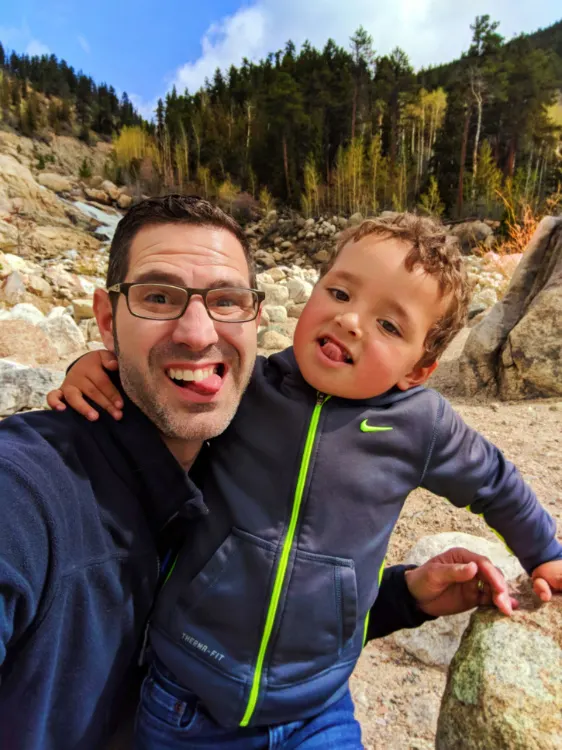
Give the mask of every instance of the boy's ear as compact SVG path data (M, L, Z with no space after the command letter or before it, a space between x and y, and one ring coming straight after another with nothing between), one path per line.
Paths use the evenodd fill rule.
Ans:
M438 366L438 362L436 361L426 366L415 366L413 370L401 378L396 384L399 389L405 391L412 387L420 385L427 381L430 376Z
M104 289L99 288L94 291L93 306L94 312L103 343L108 350L115 353L115 345L113 331L113 307L108 292Z

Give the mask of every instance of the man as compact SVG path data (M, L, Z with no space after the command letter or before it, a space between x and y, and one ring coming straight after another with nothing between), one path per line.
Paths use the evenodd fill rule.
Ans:
M105 415L92 425L73 412L37 412L5 419L0 428L0 747L12 750L87 750L102 748L121 713L121 702L135 663L149 613L160 579L160 562L186 522L209 510L188 473L204 442L221 433L232 419L252 370L256 352L257 315L226 327L208 315L209 290L254 287L251 263L244 235L234 221L206 202L174 195L139 203L120 223L110 253L108 288L120 282L164 281L191 289L182 317L171 321L140 318L132 314L123 294L97 290L94 301L97 320L105 342L118 356L126 416L120 423ZM370 637L422 622L429 616L461 611L493 597L506 610L510 602L502 577L484 558L455 550L411 572L406 582L403 568L388 570L371 618ZM168 374L174 365L188 361L207 374L205 387L176 388ZM476 575L487 583L483 594L476 586Z

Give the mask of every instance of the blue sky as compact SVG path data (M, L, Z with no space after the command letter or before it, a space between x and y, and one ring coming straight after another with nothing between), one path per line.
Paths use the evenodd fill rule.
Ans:
M330 37L346 47L354 30L362 23L373 37L375 50L384 54L398 45L405 49L415 67L450 60L469 46L471 32L469 26L476 15L487 13L500 22L500 30L507 39L521 31L532 31L562 18L561 0L466 0L460 3L453 0L328 0L170 0L96 0L90 3L71 0L1 0L0 41L8 48L32 54L51 52L92 76L98 82L108 82L120 92L127 91L146 117L158 99L175 83L181 91L187 86L193 92L217 66L224 68L233 63L238 64L243 57L258 59L279 48L290 38L299 46L306 38L319 47Z

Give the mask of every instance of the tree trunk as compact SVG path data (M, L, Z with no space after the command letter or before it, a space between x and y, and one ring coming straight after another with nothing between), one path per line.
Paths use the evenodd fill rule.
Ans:
M291 198L291 193L289 172L289 168L287 147L287 143L285 133L282 139L283 152L284 168L286 182L287 196L288 200L292 199Z
M481 83L479 79L475 87L474 81L471 82L472 93L477 105L477 125L474 143L473 156L473 166L472 183L471 198L474 205L476 195L476 183L478 167L478 158L479 142L481 130L482 117L483 101L481 89Z
M515 171L515 167L517 144L517 137L514 135L510 140L506 172L508 177L513 177Z
M463 209L464 193L464 176L468 139L470 116L470 108L468 105L466 108L462 142L461 147L459 174L457 200L457 214L458 218L461 218Z
M354 86L353 98L352 111L351 136L352 141L355 138L356 122L357 103L358 93L358 87L357 82Z

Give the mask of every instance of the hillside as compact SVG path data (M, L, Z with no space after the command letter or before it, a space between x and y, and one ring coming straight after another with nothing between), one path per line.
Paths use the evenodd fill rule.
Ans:
M112 140L116 147L103 166L103 176L119 184L150 192L181 190L216 197L231 205L237 193L246 192L249 204L258 199L266 210L276 202L301 210L305 215L371 213L383 210L415 209L455 219L470 216L504 218L507 203L515 213L543 209L562 181L560 138L561 110L556 104L562 84L561 23L505 42L497 25L486 15L474 21L472 44L460 60L416 74L406 52L397 48L389 55L377 55L367 30L359 27L346 50L329 39L321 50L305 43L299 51L291 41L259 63L244 61L214 75L199 92L170 92L157 105L154 123L143 122L124 92L120 99L111 85L99 84L54 56L31 57L0 49L0 128L48 142L53 134L79 137L85 144ZM84 162L84 176L92 169Z

